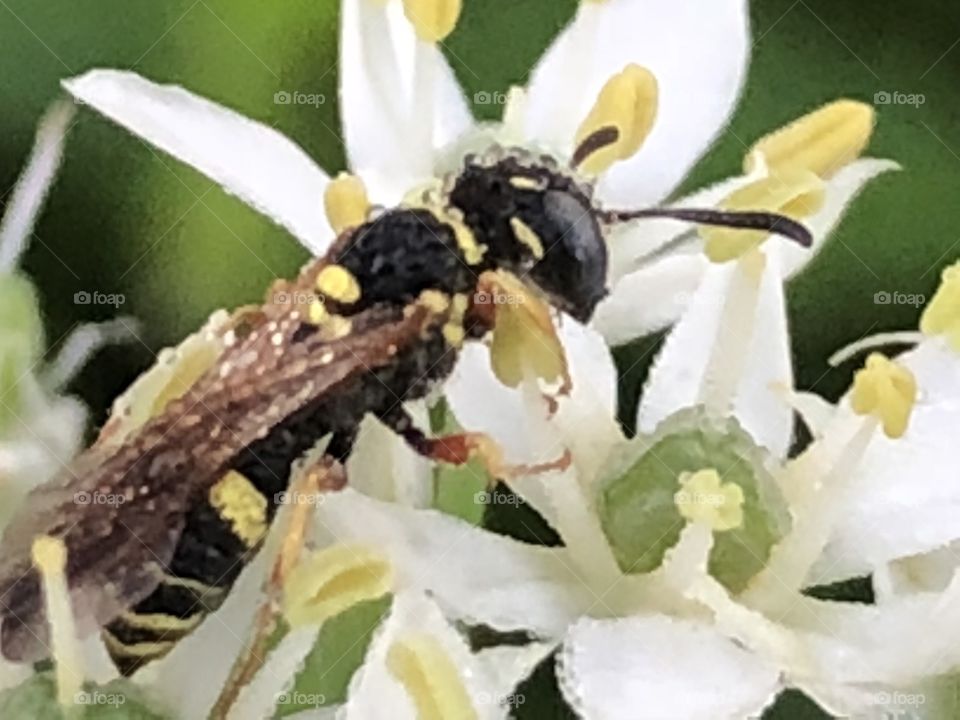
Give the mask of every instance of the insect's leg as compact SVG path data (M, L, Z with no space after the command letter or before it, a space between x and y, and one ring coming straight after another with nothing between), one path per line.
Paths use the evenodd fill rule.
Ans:
M567 449L559 459L545 463L525 465L510 465L504 461L502 449L494 439L483 433L466 432L431 438L418 428L409 414L400 404L379 415L382 422L399 434L414 451L429 459L455 465L462 465L473 459L479 459L493 481L515 477L567 469L572 461Z

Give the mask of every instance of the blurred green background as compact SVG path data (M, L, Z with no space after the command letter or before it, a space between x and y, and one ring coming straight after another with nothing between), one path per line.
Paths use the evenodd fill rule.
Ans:
M740 167L743 144L828 100L844 95L872 102L876 92L923 94L924 105L878 105L879 125L870 153L897 159L905 172L885 176L870 186L821 257L791 286L790 305L800 386L836 397L849 381L850 367L828 372L826 358L834 349L869 332L914 326L921 308L874 304L875 292L934 293L941 267L960 256L960 87L960 5L954 0L876 1L754 0L752 10L755 45L749 83L731 129L699 167L688 186L722 178ZM66 163L24 264L39 285L53 343L79 321L109 316L114 309L73 304L75 291L122 293L127 300L119 311L142 319L144 344L105 352L74 385L102 421L108 402L152 361L152 353L197 328L212 310L259 300L272 278L294 274L307 255L290 236L188 169L89 112L83 112L68 146ZM0 189L11 187L28 153L37 119L59 91L59 80L98 66L130 68L158 81L179 83L288 133L331 172L343 168L336 99L338 0L123 0L0 0ZM466 0L463 20L449 43L451 61L468 92L502 90L523 81L534 61L575 9L576 0ZM328 102L318 107L273 104L274 92L293 89L324 94ZM642 342L618 353L626 368L649 353L652 342ZM626 394L632 395L642 380L645 364L640 362L625 378ZM477 112L488 118L499 108L483 105ZM677 53L684 53L684 37L677 29Z

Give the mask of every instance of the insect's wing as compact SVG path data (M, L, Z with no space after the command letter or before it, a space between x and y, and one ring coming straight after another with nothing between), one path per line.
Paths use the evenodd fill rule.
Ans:
M333 341L302 323L295 312L257 329L222 355L217 363L181 397L170 402L162 414L148 422L105 459L95 454L81 457L73 473L33 494L22 520L9 527L2 541L3 558L0 562L0 639L4 655L12 659L34 659L46 656L46 629L39 578L30 563L30 547L36 535L47 534L62 538L68 547L68 580L81 627L88 631L109 622L122 609L145 597L157 585L158 573L169 560L188 510L223 474L238 451L264 435L286 417L358 375L389 365L396 353L417 342L428 329L446 320L421 305L403 309L388 307L372 308L354 317L350 334ZM98 495L124 499L120 503L80 505L75 498Z

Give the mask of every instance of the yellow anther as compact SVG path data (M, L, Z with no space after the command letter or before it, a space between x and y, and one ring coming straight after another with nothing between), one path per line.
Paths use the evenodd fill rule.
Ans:
M960 263L957 263L943 271L940 288L923 313L920 328L923 333L929 336L944 335L954 350L960 353Z
M284 587L284 614L289 623L294 626L320 624L359 603L379 598L392 590L394 571L389 559L374 550L362 546L336 545L313 554L297 565L289 575Z
M875 123L875 113L872 107L862 102L844 99L828 104L813 112L804 116L764 137L753 146L745 161L745 171L752 172L756 162L755 153L762 155L773 176L779 175L785 168L806 169L824 178L828 178L842 167L860 156L869 143Z
M535 377L551 383L567 376L566 358L562 345L554 327L548 306L527 291L516 277L504 272L494 273L496 279L490 285L490 292L478 293L474 302L481 305L494 304L495 323L491 345L491 361L493 372L501 382L510 387L517 387L526 377Z
M348 229L362 225L366 221L370 207L370 203L364 183L359 177L342 172L338 177L329 182L324 193L325 212L332 228L338 235Z
M50 644L56 667L57 697L59 704L64 707L72 706L77 700L84 680L82 658L66 577L67 549L62 539L41 535L34 540L31 550L32 561L41 578L47 619L50 629Z
M316 279L316 288L323 296L339 303L350 304L357 302L361 296L361 289L359 283L354 275L342 265L332 264L325 267L320 271Z
M407 18L414 28L419 39L425 42L434 43L442 41L452 33L459 19L462 9L462 0L403 0L404 11Z
M674 496L675 503L681 515L690 522L706 523L715 533L735 529L742 525L744 516L743 512L744 494L742 488L734 483L723 483L717 470L710 468L691 473L682 473L679 479L681 488Z
M817 175L806 169L786 168L737 190L719 204L722 209L740 211L760 211L778 213L797 220L813 215L822 208L825 195L824 183ZM739 258L765 241L771 234L765 231L742 230L719 227L701 227L700 233L705 243L705 252L711 261L720 263Z
M615 162L628 159L638 152L651 131L657 114L658 98L658 87L656 79L650 71L635 64L631 64L614 76L604 85L594 106L578 130L575 140L576 147L599 130L609 127L616 128L620 136L615 142L598 149L581 162L580 168L585 174L598 175L610 168Z
M399 638L388 649L386 663L389 671L405 689L413 701L419 720L446 720L452 718L460 720L476 720L478 716L462 677L455 664L441 644L427 634L409 634Z
M905 434L917 396L917 385L913 374L904 366L891 360L879 353L869 355L864 368L856 373L851 396L851 407L858 415L873 415L881 421L885 434L891 438L899 438Z

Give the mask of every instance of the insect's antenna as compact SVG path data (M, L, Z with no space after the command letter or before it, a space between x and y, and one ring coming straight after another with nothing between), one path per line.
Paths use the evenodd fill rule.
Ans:
M653 208L633 211L602 211L599 216L605 223L622 223L637 219L662 218L673 219L700 224L740 229L764 231L782 236L806 247L812 246L813 238L809 229L802 224L786 216L775 213L758 211L726 211L710 209L676 208Z
M585 138L576 148L571 158L570 163L571 168L576 169L580 167L584 161L595 153L605 147L615 144L619 140L620 136L619 130L614 126L605 126L600 128Z

